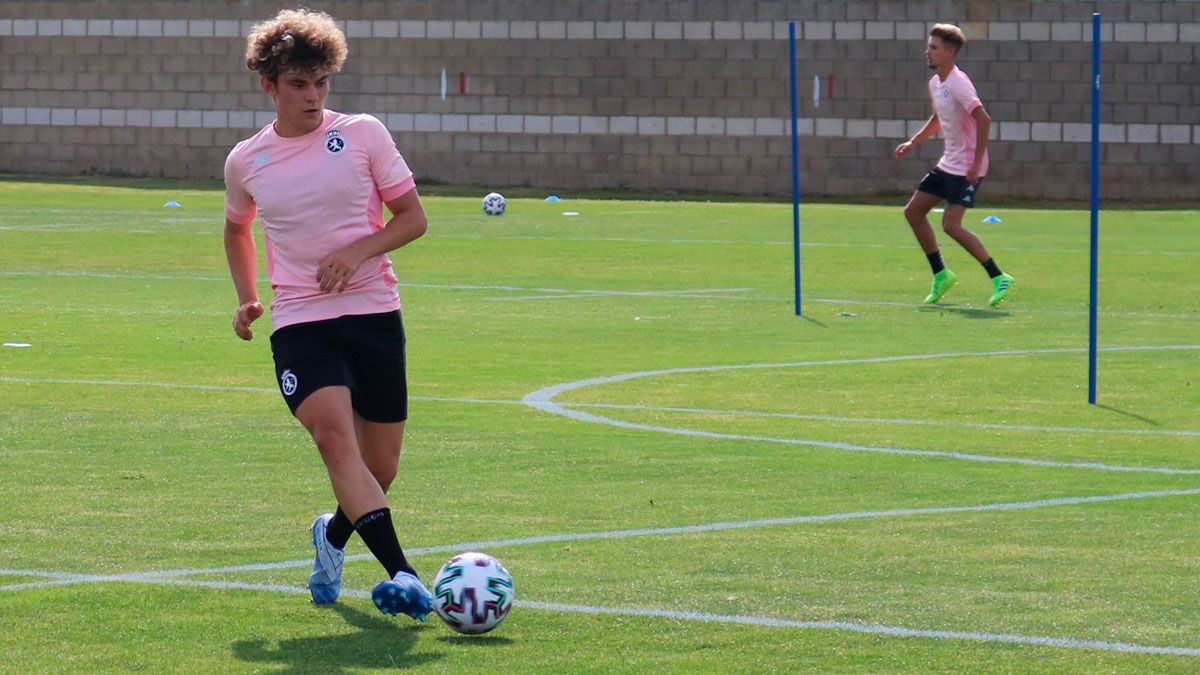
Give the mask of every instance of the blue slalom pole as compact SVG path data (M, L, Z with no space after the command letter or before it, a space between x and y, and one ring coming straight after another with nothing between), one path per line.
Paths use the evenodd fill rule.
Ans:
M799 201L800 197L798 147L798 118L797 95L796 55L795 43L796 39L795 22L789 22L789 47L791 126L792 182L793 210L793 242L795 314L801 316L801 290Z
M1093 13L1092 86L1091 170L1091 209L1089 322L1088 404L1096 404L1097 374L1097 322L1099 212L1100 104L1101 13Z

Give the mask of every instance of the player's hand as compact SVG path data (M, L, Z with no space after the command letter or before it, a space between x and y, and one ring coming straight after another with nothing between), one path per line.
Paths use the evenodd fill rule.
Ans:
M339 293L343 292L365 259L356 251L354 245L350 245L337 250L327 255L319 261L316 278L322 291L327 293L335 291Z
M250 328L250 324L262 316L265 311L259 301L250 301L240 306L235 312L232 324L234 331L240 339L247 340L253 339L253 333Z
M915 148L915 144L910 141L903 142L895 148L894 155L895 159L900 160L909 152Z
M975 184L979 180L980 168L979 164L973 163L968 170L966 175L966 179L969 184Z

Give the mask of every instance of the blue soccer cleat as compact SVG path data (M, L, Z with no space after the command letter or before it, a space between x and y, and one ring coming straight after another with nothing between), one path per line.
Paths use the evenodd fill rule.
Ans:
M415 575L400 570L392 580L383 581L376 585L372 592L372 599L382 613L393 616L403 614L420 621L425 621L426 617L433 609L433 599L430 592Z
M328 542L326 532L329 521L333 518L333 514L322 514L315 519L312 525L312 542L315 548L315 558L312 572L309 578L309 590L314 603L320 605L334 603L338 599L341 588L343 562L345 553Z

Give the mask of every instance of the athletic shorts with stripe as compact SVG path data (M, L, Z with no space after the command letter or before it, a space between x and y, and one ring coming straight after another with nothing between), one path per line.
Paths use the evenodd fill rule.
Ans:
M917 190L935 195L945 200L947 204L960 205L966 208L971 208L974 204L975 196L983 178L978 179L975 183L968 183L965 177L947 173L936 167L926 175L918 186Z

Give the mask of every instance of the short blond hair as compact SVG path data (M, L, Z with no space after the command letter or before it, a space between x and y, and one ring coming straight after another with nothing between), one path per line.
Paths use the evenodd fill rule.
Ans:
M245 57L247 68L273 80L283 71L293 70L311 72L324 68L332 73L341 70L348 51L345 35L331 16L323 12L304 9L282 10L273 18L253 26L247 38Z
M937 23L931 29L929 35L939 37L944 42L953 46L956 53L962 49L966 43L966 38L962 30L957 25L942 23Z

